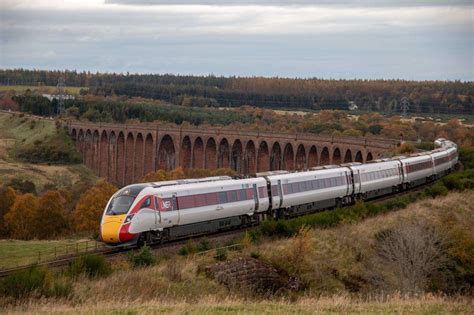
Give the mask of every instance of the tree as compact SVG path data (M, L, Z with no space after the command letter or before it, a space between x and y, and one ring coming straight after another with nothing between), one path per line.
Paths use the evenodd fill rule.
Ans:
M117 189L114 185L102 180L82 194L73 212L73 217L74 227L76 231L97 231L100 223L100 219L106 205L110 198Z
M413 294L425 291L428 287L431 279L435 277L436 273L445 266L448 260L447 255L447 243L441 234L432 226L422 222L416 221L404 222L399 224L393 228L379 232L376 236L376 241L374 247L375 253L369 269L372 273L371 279L374 284L383 290L400 292L403 294Z
M16 196L15 192L11 187L1 186L0 189L0 235L4 236L8 234L6 232L7 228L4 219L4 217L9 211L15 202Z
M33 227L35 226L36 213L38 212L39 204L38 198L30 193L25 194L17 196L14 203L11 208L9 212L4 216L6 225L8 229L9 233L12 238L23 239L32 239L35 235Z
M66 203L66 199L59 191L51 190L43 194L39 199L39 205L38 210L35 214L35 236L41 239L53 237L62 234L68 229L69 223L68 215L65 209Z

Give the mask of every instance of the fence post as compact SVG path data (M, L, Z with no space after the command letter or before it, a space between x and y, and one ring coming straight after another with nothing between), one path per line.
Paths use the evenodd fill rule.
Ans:
M55 245L54 250L54 256L56 259L57 255L57 248Z

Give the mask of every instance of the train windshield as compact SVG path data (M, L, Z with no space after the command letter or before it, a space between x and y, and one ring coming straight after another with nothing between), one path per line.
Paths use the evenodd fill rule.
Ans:
M123 195L115 198L111 201L107 210L107 214L109 215L113 215L126 214L132 205L135 198L130 196Z
M117 193L115 197L110 203L105 214L112 215L126 214L130 208L133 203L135 199L141 191L141 190L150 185L144 184L135 184L133 185L127 186L123 188Z

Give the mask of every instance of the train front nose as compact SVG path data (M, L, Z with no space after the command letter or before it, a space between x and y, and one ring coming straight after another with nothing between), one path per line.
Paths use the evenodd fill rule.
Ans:
M119 236L121 227L125 219L126 215L105 215L101 227L101 237L104 242L109 243L116 243L120 242Z

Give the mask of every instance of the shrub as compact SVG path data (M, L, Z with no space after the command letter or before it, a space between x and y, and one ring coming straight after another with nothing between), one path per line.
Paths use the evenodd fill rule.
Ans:
M425 194L432 197L443 196L447 195L449 191L446 187L442 182L436 182L436 183L432 185L432 186L425 189Z
M218 261L223 261L227 260L227 249L225 248L219 248L217 249L216 250L216 255L213 257Z
M33 266L25 270L22 270L8 276L0 282L0 292L4 295L16 298L24 298L34 293L44 295L48 293L50 286L51 288L52 277L47 269L36 267L38 266Z
M200 252L206 251L211 249L211 246L207 238L203 238L198 244L197 247L197 251Z
M178 252L179 255L184 256L188 255L190 253L188 248L185 244L185 246L181 247Z
M112 270L109 264L103 256L99 255L86 255L84 256L78 257L75 261L71 263L68 270L68 274L72 277L76 277L82 274L84 274L90 278L106 277L111 274Z
M133 251L129 252L128 257L128 259L132 266L135 267L151 266L155 264L156 264L156 258L148 246L144 246L137 252L139 253L134 253Z

